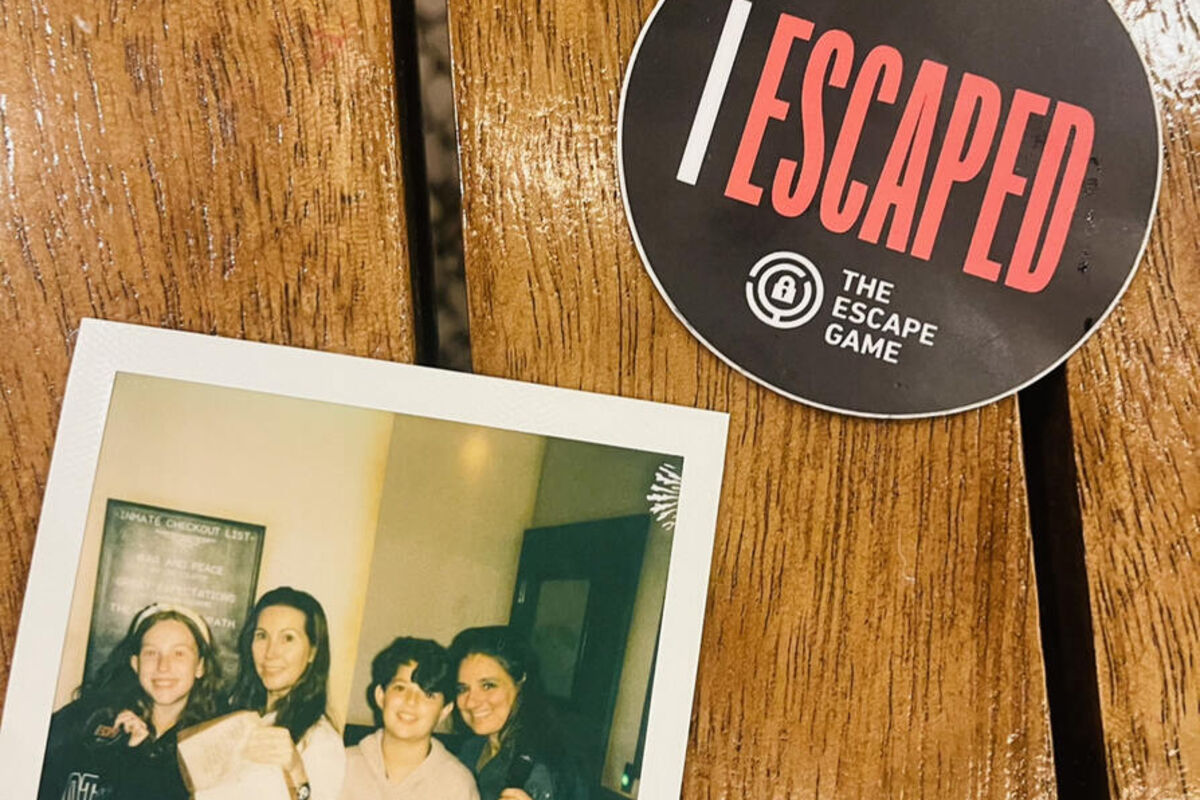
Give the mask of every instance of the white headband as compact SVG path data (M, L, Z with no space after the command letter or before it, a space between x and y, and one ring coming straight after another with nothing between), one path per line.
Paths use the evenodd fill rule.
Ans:
M171 612L181 615L193 623L200 633L206 644L211 645L211 633L207 624L199 614L184 606L162 603L154 603L137 612L131 625L131 630L135 630L146 618L155 614Z

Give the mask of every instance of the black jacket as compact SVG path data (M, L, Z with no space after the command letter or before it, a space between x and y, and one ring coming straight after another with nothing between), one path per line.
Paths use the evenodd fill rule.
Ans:
M476 777L481 800L496 800L505 788L521 788L535 800L588 800L588 794L576 770L571 764L553 762L543 754L532 753L528 755L533 764L530 769L514 770L514 762L518 757L518 748L510 745L501 748L500 752L480 769L476 766L487 742L487 736L470 736L459 750L457 755ZM519 786L514 786L515 781L510 781L510 771L525 773L525 777Z
M114 729L111 724L121 709L105 707L87 707L77 701L56 712L52 718L37 800L186 800L189 796L180 772L177 759L175 728L156 739L148 739L136 747L128 747L128 736Z

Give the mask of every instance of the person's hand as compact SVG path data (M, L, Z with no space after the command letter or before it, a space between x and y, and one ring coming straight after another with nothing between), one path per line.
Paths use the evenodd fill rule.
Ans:
M147 723L133 712L129 710L122 710L114 720L113 726L122 729L129 737L127 746L136 747L148 738L150 732Z
M277 766L293 777L303 777L303 764L287 729L279 726L267 726L258 728L252 731L243 750L243 757L252 762Z
M499 800L533 800L531 796L521 789L509 787L503 790L499 796Z

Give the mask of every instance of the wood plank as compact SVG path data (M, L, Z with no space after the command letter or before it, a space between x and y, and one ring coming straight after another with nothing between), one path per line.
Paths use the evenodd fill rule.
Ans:
M329 0L112 4L19 1L0 4L0 214L5 232L0 238L0 558L0 694L7 682L18 617L71 349L82 315L407 361L414 354L388 3Z
M1068 364L1071 410L1087 560L1100 693L1111 795L1123 799L1200 797L1200 393L1200 188L1200 90L1200 24L1195 5L1183 0L1115 3L1149 64L1160 104L1166 152L1159 206L1146 255L1126 295L1108 321Z
M451 0L450 13L464 191L465 238L474 364L481 373L730 411L731 435L684 791L688 798L1043 798L1055 793L1015 402L1009 401L935 422L880 423L840 417L794 404L749 382L705 351L674 318L639 263L619 198L615 148L620 82L640 26L653 8L648 0L563 0L508 14L481 0Z

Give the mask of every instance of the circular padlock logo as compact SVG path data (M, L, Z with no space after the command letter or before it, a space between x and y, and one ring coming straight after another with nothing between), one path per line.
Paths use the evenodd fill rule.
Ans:
M1039 0L892 0L884 14L874 0L659 0L634 47L622 93L618 143L621 189L633 238L655 284L677 316L707 347L742 373L788 397L833 411L872 417L928 417L972 408L1013 393L1063 362L1109 314L1131 279L1148 237L1161 167L1160 128L1149 80L1132 40L1107 0L1049 3Z
M798 328L811 320L818 312L824 299L824 285L819 271L807 258L796 253L780 251L768 255L758 261L750 271L745 288L747 305L758 319L769 326L784 330Z

